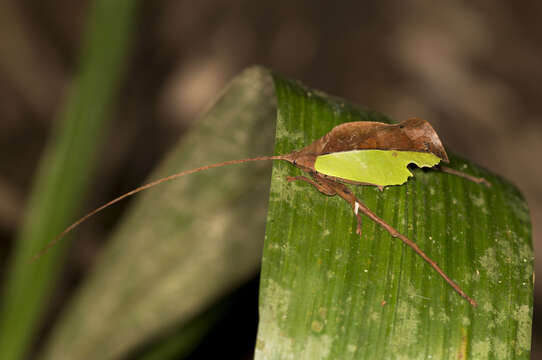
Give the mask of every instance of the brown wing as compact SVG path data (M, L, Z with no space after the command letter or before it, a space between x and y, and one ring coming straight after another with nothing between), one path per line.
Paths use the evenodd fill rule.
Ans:
M291 153L291 160L308 169L313 169L314 162L317 156L337 152L366 149L395 150L429 152L434 154L445 162L449 162L446 152L437 134L430 124L425 120L417 118L412 118L397 124L388 124L376 122L368 122L364 121L344 123L333 128L330 132L306 147L297 152Z
M445 150L438 136L433 128L427 121L413 117L398 124L390 124L370 122L354 122L342 124L335 127L326 135L322 139L325 144L321 150L323 154L345 151L365 149L395 150L428 152L433 153L444 161L448 163L448 158Z

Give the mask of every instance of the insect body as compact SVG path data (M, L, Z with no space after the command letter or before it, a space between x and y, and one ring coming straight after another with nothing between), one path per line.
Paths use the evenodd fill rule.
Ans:
M288 154L227 161L220 163L208 165L174 174L142 186L118 197L87 214L68 227L33 258L38 258L70 231L92 216L122 199L166 181L208 169L241 163L265 160L284 160L299 168L309 176L287 177L288 181L305 181L327 196L339 196L349 203L357 220L357 234L362 235L361 212L386 229L394 237L399 238L425 260L462 296L475 306L476 302L471 298L431 259L412 241L403 235L365 206L348 188L345 184L366 185L376 186L381 189L386 186L404 184L412 174L407 167L411 162L421 167L433 167L442 161L448 162L447 154L437 134L428 122L414 117L397 124L389 124L365 121L345 123L337 126L321 138L302 149ZM484 179L476 178L452 169L441 168L443 170L479 183L490 184Z

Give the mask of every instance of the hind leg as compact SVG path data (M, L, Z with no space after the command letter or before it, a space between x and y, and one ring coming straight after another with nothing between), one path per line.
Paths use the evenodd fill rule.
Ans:
M457 176L464 178L472 182L478 183L479 184L483 184L488 187L491 187L491 183L487 180L485 178L472 176L472 175L447 167L443 166L439 166L440 170L443 172Z

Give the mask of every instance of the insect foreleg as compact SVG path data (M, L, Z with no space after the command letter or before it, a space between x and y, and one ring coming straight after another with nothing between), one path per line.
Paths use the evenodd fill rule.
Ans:
M320 183L316 177L315 180L313 180L304 176L297 176L293 177L289 176L286 179L290 182L300 180L300 181L304 181L312 185L319 191L326 195L331 196L333 196L337 194L335 190L327 184L323 183Z
M315 187L320 191L328 195L338 195L342 198L349 203L355 216L357 220L357 224L356 233L361 236L362 234L362 220L360 211L359 211L362 206L364 206L348 188L347 186L339 182L329 179L325 178L321 176L317 173L311 173L311 175L314 179L314 181L308 179L311 184L316 183Z

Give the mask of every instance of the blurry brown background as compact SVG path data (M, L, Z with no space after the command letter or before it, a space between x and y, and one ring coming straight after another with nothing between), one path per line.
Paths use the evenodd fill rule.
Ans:
M535 250L538 263L542 257L537 243L542 237L542 111L540 104L542 77L542 2L449 1L436 3L429 1L358 1L333 3L322 1L179 1L163 0L142 3L136 34L128 60L121 94L114 108L114 124L103 146L104 155L87 209L139 184L200 111L213 99L230 78L251 64L261 64L313 87L367 106L400 120L413 116L425 118L433 124L450 150L467 157L516 183L528 200L532 216ZM56 113L68 91L77 63L89 1L58 0L51 2L1 0L0 9L0 264L5 264L14 235L21 220L32 177ZM83 227L73 248L64 281L57 293L51 320L101 246L98 239L113 225L124 204ZM542 359L541 330L535 319L533 359ZM542 290L536 289L536 314L542 304Z

